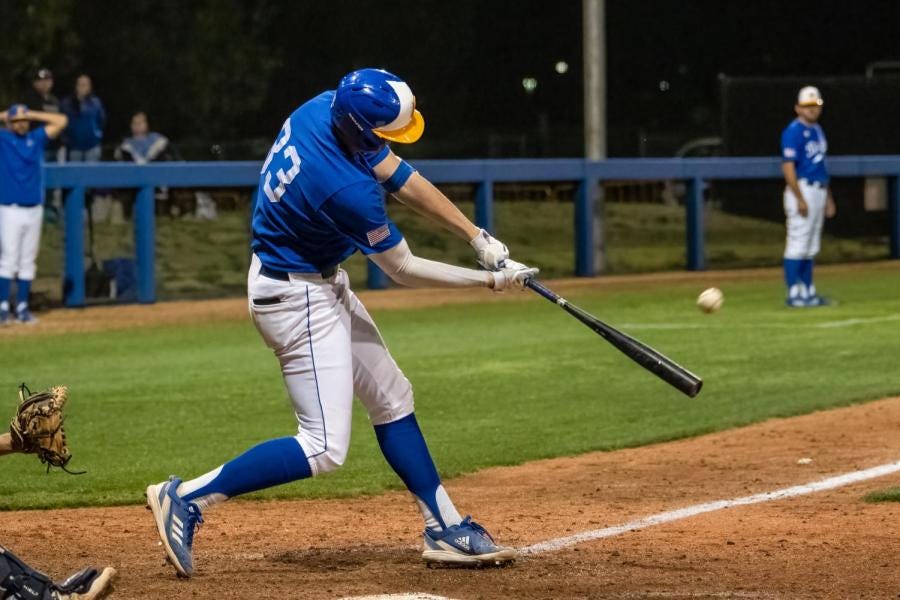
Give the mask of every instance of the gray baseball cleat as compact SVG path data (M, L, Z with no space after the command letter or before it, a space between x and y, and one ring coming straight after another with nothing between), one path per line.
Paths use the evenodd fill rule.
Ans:
M496 565L501 566L513 562L520 554L513 548L497 545L486 530L467 516L460 524L451 526L442 531L436 532L426 529L424 533L424 550L421 558L429 565L437 564L453 566L483 566Z
M181 499L175 492L182 481L174 476L168 481L149 486L146 491L148 508L152 511L160 539L165 549L167 558L175 568L178 574L183 577L190 577L193 571L192 546L194 531L203 521L200 509L195 503Z

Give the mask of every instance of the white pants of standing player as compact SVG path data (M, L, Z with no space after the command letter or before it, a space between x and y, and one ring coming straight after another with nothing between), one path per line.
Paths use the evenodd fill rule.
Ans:
M299 422L298 438L314 475L334 470L343 464L349 447L353 396L357 395L365 407L374 426L389 423L411 414L414 410L412 388L387 349L374 322L358 298L350 289L346 272L339 269L336 275L326 279L317 274L291 274L291 281L276 280L260 275L260 261L254 255L248 278L249 302L252 319L267 345L274 351L280 362L285 383ZM281 298L277 304L255 305L252 298Z
M36 272L36 261L39 249L43 214L43 206L14 206L0 205L0 277L10 279L34 280Z
M820 249L821 236L825 217L827 190L823 187L817 187L803 180L798 183L808 208L807 216L800 215L797 206L797 199L793 192L787 187L784 193L784 208L786 216L787 235L784 258L796 260L811 259L817 255Z

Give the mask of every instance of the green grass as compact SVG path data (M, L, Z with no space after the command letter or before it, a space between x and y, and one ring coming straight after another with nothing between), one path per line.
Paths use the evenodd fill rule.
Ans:
M158 296L163 299L243 294L249 260L248 215L244 212L222 212L216 222L163 218L157 220L157 264ZM605 209L606 273L626 273L683 269L685 265L684 208L654 204L607 203ZM573 230L573 205L569 202L541 201L502 201L494 204L498 237L508 244L517 260L540 267L545 277L572 276L574 267ZM706 216L708 262L711 269L777 265L783 252L784 224L731 215L710 208ZM440 231L394 201L388 209L418 255L460 265L473 265L473 252L466 243ZM887 239L837 239L826 236L818 263L887 258ZM62 262L62 237L59 228L50 224L44 228L44 240L39 262L39 281L35 288L59 299ZM132 225L96 225L96 252L99 259L133 255ZM355 281L365 281L365 259L357 254L344 265ZM472 202L459 202L460 209L472 218Z
M900 502L900 487L896 487L874 492L868 494L863 498L867 502L873 503L892 502Z
M726 305L720 313L704 316L692 306L697 292L708 283L636 284L571 296L572 300L669 355L704 377L707 385L697 399L687 399L635 365L565 314L535 296L527 301L378 312L374 315L393 353L415 387L419 419L444 477L490 466L516 464L535 459L641 445L733 427L775 416L788 416L900 393L895 357L900 356L900 279L887 270L862 268L819 276L819 288L840 301L840 305L800 312L783 307L779 280L725 283ZM62 383L71 386L68 427L75 467L89 472L74 478L56 470L47 476L33 456L4 457L0 501L1 509L139 503L145 486L173 474L197 476L263 439L292 434L296 427L276 362L249 323L241 322L79 334L0 337L0 390L6 390L0 413L12 414L15 385L24 380L34 389ZM253 497L340 496L377 492L401 485L380 456L371 426L357 405L349 460L342 470L321 478L273 489ZM822 326L847 319L863 319L847 327Z

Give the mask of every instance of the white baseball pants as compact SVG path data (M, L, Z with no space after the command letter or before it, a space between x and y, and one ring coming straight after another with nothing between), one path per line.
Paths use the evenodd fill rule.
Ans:
M374 322L359 299L350 289L346 271L340 270L327 280L316 274L291 274L290 282L272 279L260 274L261 262L253 255L248 276L249 308L253 321L264 340L279 359L285 383L296 413L299 425L297 438L309 461L313 475L331 471L343 464L349 447L353 395L358 395L374 425L389 423L411 414L414 410L412 387L391 356Z
M798 212L797 199L792 191L786 187L784 194L784 206L787 230L784 258L798 260L814 258L819 253L821 237L825 216L827 193L826 188L812 185L801 179L799 186L808 207L808 214L804 217Z
M43 206L16 206L0 205L0 277L10 279L33 280L36 274L36 261L39 249L43 215Z

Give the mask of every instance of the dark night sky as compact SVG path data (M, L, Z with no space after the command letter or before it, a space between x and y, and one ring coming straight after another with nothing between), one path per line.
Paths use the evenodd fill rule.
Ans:
M335 85L341 74L360 66L383 66L405 77L413 87L428 125L426 137L411 154L447 157L487 155L490 133L527 137L527 154L574 155L581 153L581 2L577 0L458 0L454 2L395 0L333 0L329 2L205 0L206 14L200 19L193 3L140 0L126 3L80 0L76 16L44 56L32 59L52 66L58 74L57 91L64 93L80 68L94 75L98 92L111 108L110 138L119 136L127 126L129 111L139 106L147 108L158 127L176 138L204 142L245 138L271 138L288 112L312 94ZM720 132L719 74L760 76L862 74L868 62L900 58L900 4L889 0L797 2L712 0L607 0L608 111L610 155L636 155L640 131L678 144L693 137ZM255 83L230 75L249 54L269 65L264 81ZM539 80L535 93L527 96L520 81L530 76ZM565 75L553 72L558 59L570 63ZM212 82L185 90L184 80ZM240 33L223 34L222 18ZM158 42L166 51L160 55L147 50ZM257 100L252 108L240 107L248 96ZM668 91L660 91L660 81L668 82Z
M807 76L812 84L819 75L862 75L868 63L878 60L900 60L900 42L895 32L900 20L900 5L891 1L798 3L770 0L751 2L696 0L689 2L620 2L608 1L609 82L610 126L614 131L620 118L626 130L618 133L625 152L629 151L628 132L640 127L651 130L718 133L719 125L719 73L731 76ZM659 80L670 81L669 92L659 93Z

